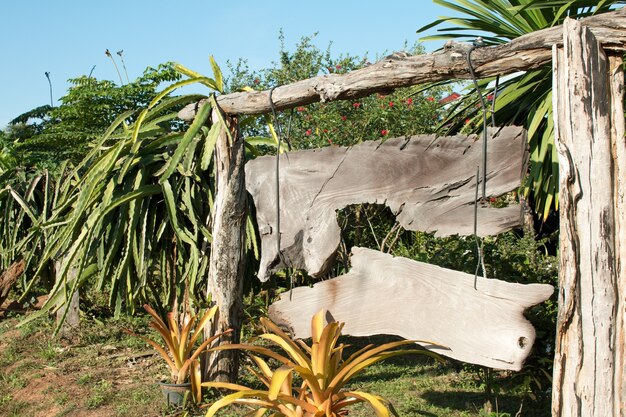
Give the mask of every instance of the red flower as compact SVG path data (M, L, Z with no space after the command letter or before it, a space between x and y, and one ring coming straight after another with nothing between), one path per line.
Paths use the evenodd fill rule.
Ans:
M392 101L389 102L389 107L393 107L394 106L394 102Z
M255 78L254 81L253 81L255 85L258 85L260 83L260 79L259 78Z
M341 120L344 121L348 120L347 119L347 116L343 115L342 117L341 115Z
M406 101L406 104L410 106L411 105L413 104L413 100L412 98L408 98Z
M386 136L389 132L387 129L383 129L382 131L381 129L381 134L382 136Z
M302 107L298 107L297 110L299 112L304 112L306 109L305 108L301 106Z
M336 70L338 70L342 69L342 66L340 65L336 65Z
M494 95L495 94L491 93L487 95L487 100L492 101L493 101L494 97Z
M307 129L305 133L306 136L310 136L312 133L312 129Z
M471 123L471 119L467 118L465 121L465 123L466 125Z
M427 101L432 102L434 102L435 98L434 100L434 97L430 96L428 98L427 96Z
M328 133L328 129L323 129L323 133Z
M357 102L355 102L354 104L353 102L353 107L357 109L361 106L361 103Z

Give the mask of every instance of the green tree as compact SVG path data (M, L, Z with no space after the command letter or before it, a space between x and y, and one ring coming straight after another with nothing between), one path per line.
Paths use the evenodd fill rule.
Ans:
M396 136L432 133L440 122L439 101L450 89L441 87L433 87L426 92L412 88L400 89L388 94L378 94L352 101L336 101L328 103L316 103L277 114L278 122L284 136L288 136L291 143L295 149L307 149L334 145L347 146L364 141ZM296 45L294 51L289 51L286 46L282 32L279 36L280 48L279 61L273 63L272 67L251 72L243 59L230 67L232 75L228 81L229 91L235 91L246 86L264 90L324 74L344 74L371 64L366 56L361 57L345 54L333 57L329 47L323 50L314 44L315 35L303 37ZM267 124L274 119L271 114L246 126L244 134L251 137L269 135ZM403 48L412 54L421 54L425 50L418 44L411 46L405 44Z
M618 0L488 0L432 0L437 4L453 10L458 16L444 17L419 29L418 33L439 26L438 34L423 39L451 39L472 40L481 36L487 45L496 45L538 30L562 24L566 17L579 18L608 11L617 4L624 3ZM530 173L525 188L525 194L533 200L536 212L545 220L552 210L558 210L558 165L556 149L554 145L554 128L552 118L552 75L550 66L542 69L517 74L501 83L495 106L495 118L498 125L515 124L528 128L530 152ZM460 130L466 119L470 117L469 130L482 130L482 125L476 90L470 89L464 99L454 106L449 116L442 125L442 129ZM488 95L487 101L493 97L492 92L485 87L495 79L491 78L481 81L483 94Z
M74 164L78 163L87 153L92 143L105 132L117 116L129 110L144 107L158 94L159 87L164 83L169 83L177 80L181 77L173 68L173 64L169 63L153 68L147 68L142 76L130 83L121 86L107 80L98 80L92 77L82 76L70 80L71 85L66 95L60 99L61 105L55 108L46 105L39 107L21 115L10 122L6 133L11 143L12 151L21 164L28 167L45 168L55 172L61 161L69 161Z

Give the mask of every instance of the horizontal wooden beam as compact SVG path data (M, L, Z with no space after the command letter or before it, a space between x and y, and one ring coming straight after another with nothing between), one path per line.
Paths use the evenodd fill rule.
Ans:
M468 43L448 42L443 50L428 54L399 58L389 57L367 67L344 74L328 74L277 87L271 95L277 110L283 110L312 103L346 99L356 99L378 92L388 92L398 88L431 82L455 79L469 79L470 75L467 63L467 53L470 47ZM540 68L552 60L551 49L553 45L562 43L562 25L528 34L502 45L475 49L472 53L472 59L476 75L482 77L501 75ZM582 19L582 24L590 29L605 49L626 50L626 7L618 10ZM269 89L265 91L239 92L222 95L216 99L225 113L234 114L264 114L270 112ZM185 120L192 120L200 103L188 105L178 115Z
M277 250L276 185L275 156L260 157L246 163L246 187L252 196L256 209L256 218L261 237L261 258L258 278L265 282L273 272L286 267L305 269L312 276L322 276L331 264L340 242L341 234L336 212L350 205L367 203L387 205L404 229L434 232L439 236L474 234L474 207L476 187L476 170L482 160L482 144L476 135L441 137L432 134L364 142L352 147L331 146L320 149L298 151L280 155L280 235L281 257ZM486 191L488 196L498 196L518 188L526 171L527 149L526 130L511 125L500 130L489 128L487 176ZM478 214L478 234L482 236L497 234L520 225L522 210L516 203L502 209L479 203Z
M425 340L433 343L419 343L428 349L458 360L499 369L520 370L524 361L530 352L535 339L535 330L524 316L524 310L549 298L554 290L552 286L544 284L526 285L479 277L475 283L472 275L363 248L354 247L349 274L317 283L312 287L300 287L293 289L292 294L284 293L279 301L270 306L269 313L271 319L289 330L295 338L307 338L311 336L310 316L325 308L332 318L346 324L342 333L355 336L368 336L382 334L395 335L411 340Z

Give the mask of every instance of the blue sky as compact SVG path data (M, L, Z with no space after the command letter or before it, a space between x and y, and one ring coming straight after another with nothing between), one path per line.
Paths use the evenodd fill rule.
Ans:
M227 60L247 59L251 69L262 69L277 60L279 47L278 32L283 29L287 47L291 50L301 37L318 32L315 43L324 50L331 40L333 54L347 53L361 55L368 53L371 59L378 54L402 49L405 41L412 43L418 40L417 29L449 11L426 0L396 0L381 2L349 0L283 1L273 0L262 2L246 0L223 2L188 0L181 2L154 0L42 0L20 1L3 0L1 5L0 44L0 129L16 116L35 107L49 103L48 83L43 73L49 71L53 86L54 102L64 95L68 87L67 79L87 74L95 64L93 76L99 79L118 80L113 64L104 54L107 48L114 52L123 50L129 76L135 79L146 67L169 61L175 61L199 72L210 73L208 57L212 53L223 69ZM436 49L440 44L426 43L427 50Z

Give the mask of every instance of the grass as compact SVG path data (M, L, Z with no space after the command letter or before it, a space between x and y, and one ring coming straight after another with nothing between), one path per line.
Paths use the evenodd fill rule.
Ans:
M128 417L181 415L176 411L166 409L156 381L168 376L168 370L157 355L136 356L148 349L146 345L123 332L122 328L145 329L145 318L120 320L84 321L77 342L71 345L49 338L51 323L45 320L38 321L16 330L17 318L0 321L0 416L67 416L98 415ZM484 395L475 373L457 364L440 364L419 356L403 356L373 366L353 382L350 388L378 394L392 401L400 416L407 417L500 417L515 416L524 401L521 416L543 417L551 415L545 404L534 404L519 390L513 391L501 386L498 397L498 412L487 413L483 411ZM381 343L388 340L384 338L346 338L356 349L368 343ZM240 407L231 407L220 412L220 417L242 417L250 410ZM350 408L350 417L372 417L372 410L360 405ZM254 387L256 382L249 372L242 368L240 383ZM223 393L205 393L207 401L214 401ZM191 417L204 415L203 411L188 410L187 416Z

